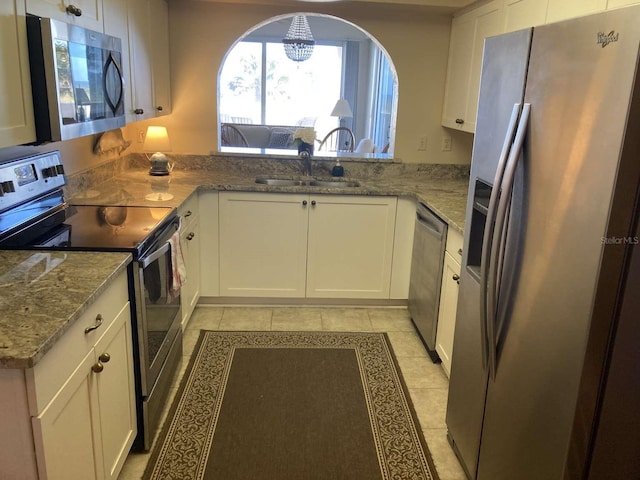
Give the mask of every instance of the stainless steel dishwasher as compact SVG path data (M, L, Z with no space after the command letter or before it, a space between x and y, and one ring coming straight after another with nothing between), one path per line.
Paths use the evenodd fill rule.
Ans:
M435 350L435 346L440 293L447 228L447 224L434 214L422 203L418 203L417 208L409 290L408 307L411 318L421 337L433 362L440 362L439 357Z

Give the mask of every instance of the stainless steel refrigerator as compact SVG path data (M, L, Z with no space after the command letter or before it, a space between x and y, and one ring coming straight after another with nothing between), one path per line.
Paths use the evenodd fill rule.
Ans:
M640 7L630 7L486 39L465 227L464 250L446 420L449 439L469 477L488 480L517 479L640 478L640 264L638 246L640 163L640 82L637 69L640 41Z

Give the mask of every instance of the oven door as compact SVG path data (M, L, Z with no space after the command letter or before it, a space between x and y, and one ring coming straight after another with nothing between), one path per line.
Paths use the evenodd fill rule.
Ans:
M180 289L172 289L172 254L168 239L158 242L159 246L138 260L134 268L137 272L136 298L138 319L138 330L141 366L142 394L145 398L150 394L161 372L170 349L181 325L181 312Z

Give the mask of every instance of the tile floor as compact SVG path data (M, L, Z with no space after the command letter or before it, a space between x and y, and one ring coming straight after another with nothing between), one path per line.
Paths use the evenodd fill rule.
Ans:
M177 377L165 410L169 407L199 335L200 329L218 330L243 330L368 331L387 332L414 405L423 432L441 480L462 480L466 478L446 439L445 416L448 386L448 380L441 367L432 363L415 331L405 308L372 308L248 307L233 307L199 306L195 310L184 334L184 349L182 367ZM150 454L132 452L127 460L118 480L140 480Z

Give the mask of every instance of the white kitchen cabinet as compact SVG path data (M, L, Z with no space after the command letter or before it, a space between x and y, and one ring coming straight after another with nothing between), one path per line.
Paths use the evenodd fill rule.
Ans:
M128 3L129 52L130 58L132 110L128 112L127 121L135 121L153 118L159 115L164 115L171 112L169 63L168 6L166 0L138 0Z
M502 33L502 0L494 0L454 18L452 22L449 57L443 109L442 125L451 128L471 133L475 133L475 127L484 42L484 38Z
M397 197L329 195L310 195L306 296L316 298L389 298Z
M68 23L81 26L99 32L103 32L103 0L26 0L26 7L27 13L43 17L51 18ZM79 15L74 14L73 12L79 13Z
M304 297L305 291L308 211L310 206L308 194L253 193L247 192L219 192L220 274L220 296L272 297Z
M200 296L200 242L198 196L196 192L179 208L178 213L182 218L181 242L186 272L186 281L183 285L181 291L182 327L184 331Z
M608 0L606 8L611 9L623 7L638 4L640 4L640 0Z
M130 94L132 101L132 110L126 112L127 122L149 119L155 116L153 96L152 69L152 43L150 18L151 14L151 0L137 0L133 2L127 2L128 8L128 18L130 69L131 85Z
M502 31L504 33L510 32L533 26L544 24L546 19L548 0L504 0L503 26Z
M230 192L220 192L219 218L220 258L220 296L346 298L389 298L397 197Z
M551 23L567 19L595 13L605 10L607 4L607 0L549 0L546 19L546 23Z
M137 432L130 307L128 299L127 273L123 271L32 369L20 370L3 370L0 374L0 407L14 413L0 422L3 432L10 433L11 438L4 437L0 443L0 477L32 479L117 479ZM96 327L86 332L87 327Z
M219 277L219 219L218 215L219 193L216 191L206 191L200 191L198 200L199 208L200 253L200 295L204 297L218 297L220 294Z
M25 5L23 0L5 0L0 3L0 17L2 36L0 44L0 95L2 99L3 105L0 109L0 148L35 141L36 137L29 69L25 14Z
M444 264L440 295L439 311L436 338L436 350L442 362L442 366L447 376L449 376L453 351L454 334L455 330L461 261L463 239L459 233L449 228L447 235L447 241L444 259Z
M169 38L169 17L167 0L152 0L151 13L150 19L151 23L152 67L154 106L154 111L156 116L171 114L170 67Z

